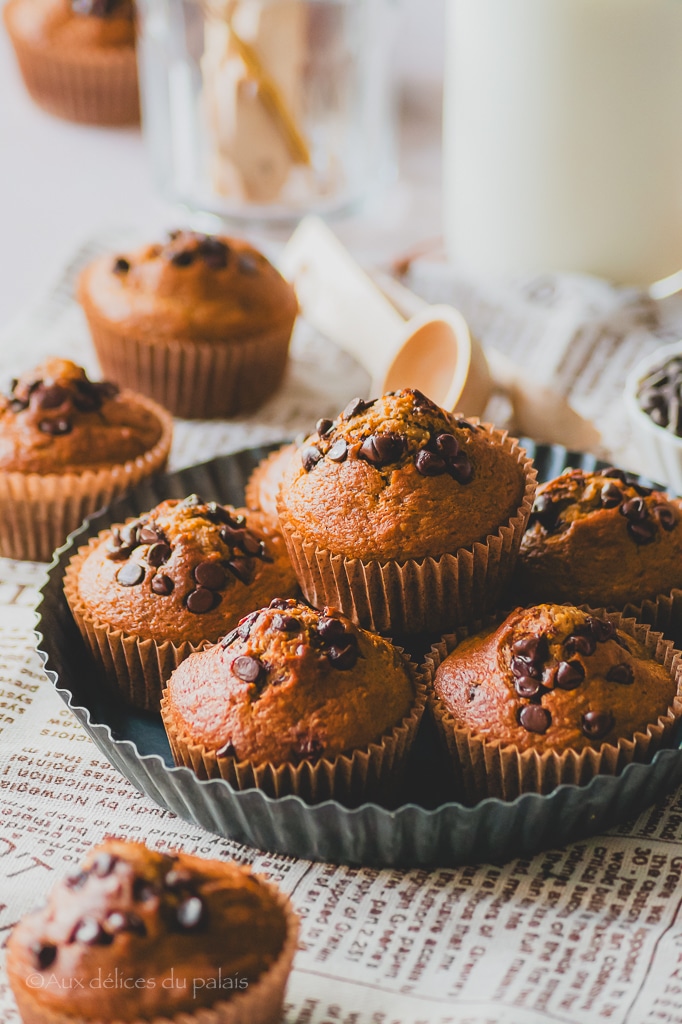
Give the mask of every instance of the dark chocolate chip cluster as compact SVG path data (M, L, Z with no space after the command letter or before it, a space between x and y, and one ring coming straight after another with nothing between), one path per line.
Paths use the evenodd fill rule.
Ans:
M516 694L531 702L522 706L518 713L518 722L529 732L544 734L552 724L552 712L541 704L542 696L554 689L574 690L582 684L586 676L585 667L575 656L586 658L595 653L597 645L613 639L623 648L628 645L609 621L589 616L584 623L577 625L572 633L563 642L561 659L557 661L550 657L547 635L522 637L512 643L511 667ZM592 740L602 739L614 725L614 718L610 711L589 711L581 716L581 731ZM606 677L607 681L629 686L634 680L633 670L627 662L612 666Z
M9 399L10 409L17 414L28 409L37 422L38 428L41 432L54 436L65 435L72 431L77 412L87 413L99 411L105 401L116 396L119 391L117 385L109 382L91 382L84 373L81 377L66 377L58 379L39 379L28 382L14 379L11 384Z
M187 609L197 615L212 611L221 600L220 594L232 577L247 585L253 580L254 560L272 561L264 542L246 527L246 518L215 502L204 503L197 495L191 495L181 503L181 507L193 509L194 516L205 518L218 527L218 538L230 549L226 557L217 559L209 558L199 561L192 567L190 582L192 587L185 600ZM160 526L148 515L120 528L114 527L106 556L113 560L127 560L137 547L148 545L145 559L151 574L151 591L160 596L169 596L175 588L175 582L162 568L170 559L173 548ZM137 586L147 578L147 569L139 562L128 562L116 573L117 582L123 586Z
M640 383L638 391L638 398L641 408L652 420L657 425L678 436L682 436L682 356L677 356L672 358L662 366L649 373Z

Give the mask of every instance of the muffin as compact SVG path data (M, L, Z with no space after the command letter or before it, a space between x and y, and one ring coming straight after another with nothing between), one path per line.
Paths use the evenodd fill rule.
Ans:
M522 540L515 582L521 599L528 602L554 601L622 609L628 603L637 604L682 586L682 503L637 482L635 477L613 468L587 473L575 468L539 487L527 529Z
M322 420L288 465L278 498L278 517L305 597L316 607L332 604L366 628L402 633L436 632L475 618L494 605L511 573L535 491L535 471L516 441L503 432L444 411L416 390L404 389L371 401L354 399L335 421Z
M7 973L24 1024L85 1024L89 1022L174 1022L186 1024L271 1024L281 1013L284 991L296 948L298 923L289 901L274 887L238 864L177 853L170 855L152 851L141 843L110 839L89 851L80 870L55 884L46 905L23 918L12 931L7 946Z
M391 799L404 775L407 755L425 705L424 690L409 660L387 640L359 629L339 613L326 607L322 614L294 600L274 599L269 606L249 614L222 642L187 659L170 677L160 710L176 764L191 766L200 778L224 778L239 790L256 786L277 797L293 792L311 802L332 798L353 804L369 798Z
M276 499L290 459L298 451L298 446L293 443L285 445L273 452L259 463L250 476L245 487L245 502L247 507L256 510L260 510L276 518L277 514L277 508Z
M79 628L106 681L137 707L158 711L163 683L182 660L208 642L214 642L231 630L250 609L271 599L274 594L298 594L296 579L276 524L264 514L203 501L195 494L183 500L168 499L141 517L103 531L73 556L65 574L65 594Z
M84 310L102 368L108 377L154 398L178 416L189 418L221 418L255 410L279 387L284 373L297 307L294 291L262 254L242 240L174 230L164 244L147 245L131 253L102 256L84 269L79 280L78 297Z
M675 720L682 710L680 653L648 627L614 613L608 616L569 605L544 604L515 610L499 625L462 639L450 634L432 652L431 662L436 669L433 684L433 711L440 732L447 745L464 798L469 801L495 795L510 800L522 792L548 792L560 783L584 783L597 773L614 774L630 761L644 761L669 739Z
M72 121L105 126L136 124L139 120L139 105L133 5L132 0L8 0L4 10L4 21L13 45L24 82L33 100L49 113Z
M143 396L120 390L115 384L89 382L84 370L67 360L50 359L13 382L8 396L0 395L0 555L7 557L48 561L52 553L87 516L144 479L164 469L172 441L172 420L165 410Z

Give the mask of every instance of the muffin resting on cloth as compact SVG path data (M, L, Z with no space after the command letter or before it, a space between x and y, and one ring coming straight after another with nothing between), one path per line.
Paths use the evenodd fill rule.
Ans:
M274 599L268 607L251 613L217 645L188 658L171 676L162 703L162 715L176 763L192 766L202 778L222 776L239 788L257 785L276 796L293 791L313 801L329 797L361 799L368 785L384 784L401 772L425 702L410 661L388 641L355 627L348 619L328 608L321 614L294 600Z
M682 586L682 503L637 482L636 478L619 470L611 468L589 473L572 469L539 487L527 530L522 540L516 575L519 596L528 601L570 601L577 604L622 608L628 603L635 605Z
M57 883L44 907L24 917L15 927L7 945L7 972L22 1018L32 1024L92 1020L100 1022L176 1020L181 1013L183 1024L198 1020L219 1024L247 1021L264 1024L277 1018L297 942L298 922L287 899L276 888L235 863L207 859L180 853L168 855L150 850L141 843L110 839L89 851L80 870Z
M51 114L73 121L104 126L134 124L139 121L139 105L133 3L129 0L8 0L4 10L4 21L12 42L26 87L34 101Z
M435 716L458 769L465 776L467 795L513 795L526 790L547 791L561 782L583 782L597 772L613 773L631 760L645 760L666 740L681 709L679 653L647 627L613 613L608 618L567 605L544 605L515 610L498 626L464 639L449 636L432 652L438 665L433 684Z
M164 409L146 398L106 382L89 382L84 370L67 360L50 359L13 382L9 396L0 396L0 554L10 557L49 560L53 551L86 516L141 481L164 468L172 439L172 419Z
M136 706L157 710L163 683L182 659L208 642L214 642L231 629L254 605L269 601L274 594L297 594L297 582L275 522L264 514L203 501L195 494L183 500L169 499L137 519L101 532L74 555L65 575L65 594L82 635L108 680Z
M534 493L535 472L522 450L505 433L444 411L419 392L408 388L371 401L353 400L335 421L322 420L287 468L278 499L279 518L304 594L317 608L326 602L337 606L363 626L400 633L436 631L472 618L494 605L501 586L511 572Z
M174 230L164 244L147 245L133 252L102 256L84 269L79 280L78 297L86 315L100 362L108 377L153 397L177 415L187 418L218 418L256 409L279 386L286 366L290 338L298 308L294 291L262 254L243 240Z

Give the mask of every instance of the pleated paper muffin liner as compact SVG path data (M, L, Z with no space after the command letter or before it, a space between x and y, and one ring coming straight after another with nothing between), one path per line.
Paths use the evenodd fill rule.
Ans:
M660 631L666 639L671 640L676 648L682 649L682 589L676 588L667 593L659 595L653 599L646 600L639 604L628 603L623 610L622 614L629 617L633 617L650 626L653 630Z
M254 470L249 477L245 486L245 504L248 508L261 510L277 517L276 496L284 467L277 468L280 460L286 460L288 455L293 455L297 450L297 446L294 442L285 445L269 454Z
M248 335L229 336L215 342L159 339L152 342L144 341L125 331L117 332L93 312L87 299L82 299L97 355L105 377L151 397L179 417L209 419L224 418L255 410L279 387L286 368L292 325L288 324Z
M171 725L166 690L161 703L161 713L175 763L191 768L200 779L224 779L236 790L257 788L274 798L295 794L310 805L332 799L349 806L356 806L369 800L391 806L395 803L403 785L408 763L408 757L426 706L427 694L422 674L408 658L406 663L415 684L415 700L409 713L401 722L368 746L334 758L275 765L270 763L256 764L227 756L219 756L201 744L193 743L189 737L174 730Z
M16 559L40 561L50 561L53 552L85 518L146 479L164 469L171 447L173 427L172 419L164 410L136 394L135 399L158 418L163 431L155 446L135 459L98 470L87 469L80 473L71 472L47 474L12 472L0 472L0 555Z
M479 424L517 461L525 477L523 500L512 517L484 540L457 552L399 562L393 559L385 562L347 557L309 541L286 521L286 511L280 497L278 501L280 524L299 583L307 600L317 609L327 605L338 608L358 625L372 631L403 635L426 632L440 632L477 619L495 606L513 571L522 536L530 515L536 488L536 470L517 440L488 424Z
M431 650L424 663L429 681L429 707L452 764L459 796L469 805L492 796L511 801L524 792L546 794L562 784L585 785L597 774L615 775L631 762L647 762L670 738L676 722L682 714L682 653L659 633L651 631L649 626L619 613L584 608L592 614L608 620L643 645L676 679L677 693L670 707L644 730L613 743L604 743L598 748L586 747L582 751L568 750L563 752L530 750L520 751L516 746L476 735L459 724L433 689L433 681L438 667L462 640L474 632L463 628L442 638Z
M33 100L51 114L74 122L106 126L131 125L139 123L140 117L136 55L133 47L103 47L80 53L59 51L47 45L35 44L20 37L13 30L10 17L6 17L5 21L10 35L25 85Z
M299 920L288 898L262 876L258 876L260 883L266 887L285 914L286 930L284 945L277 959L255 982L228 999L217 998L213 1005L198 1008L194 1011L184 1011L172 1016L138 1018L130 1024L278 1024L281 1018L285 991L298 944ZM26 1024L121 1024L109 1016L89 1018L54 1011L35 1003L28 991L15 984L13 990L22 1021ZM216 988L216 996L220 990Z

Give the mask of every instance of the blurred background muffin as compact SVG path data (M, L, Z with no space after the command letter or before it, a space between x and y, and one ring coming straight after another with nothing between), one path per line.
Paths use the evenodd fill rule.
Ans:
M83 270L77 293L86 315L100 364L109 378L153 397L176 415L186 418L221 418L256 409L279 387L286 367L290 339L298 309L294 291L267 259L244 240L173 230L164 244L148 245L131 253L102 256Z
M165 468L172 439L172 419L164 409L144 396L120 389L110 382L92 383L81 368L66 359L50 359L13 382L9 394L0 396L0 554L7 557L48 561L54 549L89 515L142 480Z

